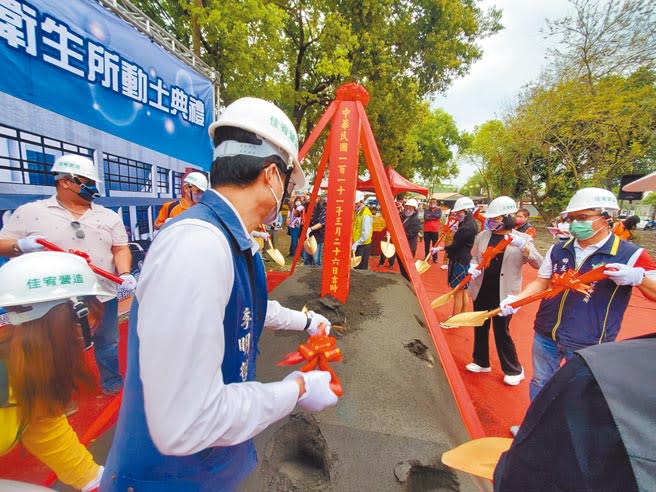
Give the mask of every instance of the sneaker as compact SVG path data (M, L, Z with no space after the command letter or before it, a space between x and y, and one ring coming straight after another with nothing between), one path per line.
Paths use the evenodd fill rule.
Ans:
M514 425L510 427L510 432L513 436L514 437L516 436L519 430L519 425Z
M448 265L446 264L444 264L440 266L441 271L442 270L446 270L448 269Z
M519 384L525 377L523 367L522 370L520 374L514 375L505 375L503 379L503 382L508 385L515 386Z
M466 365L466 369L470 372L477 373L484 373L491 372L491 367L483 367L473 362Z

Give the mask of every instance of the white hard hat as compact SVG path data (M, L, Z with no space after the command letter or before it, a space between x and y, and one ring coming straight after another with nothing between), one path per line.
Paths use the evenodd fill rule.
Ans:
M365 196L363 192L361 191L356 190L355 195L355 203L363 201Z
M251 155L259 157L266 157L273 154L280 156L288 166L293 166L291 177L295 190L301 188L305 185L305 177L298 160L298 138L296 130L291 121L283 111L271 102L262 99L250 97L245 97L237 100L225 108L217 120L211 124L208 130L209 136L213 141L219 128L225 126L234 127L252 132L265 141L262 145L245 144L228 141L214 148L214 159L220 156L231 155Z
M75 154L66 154L56 159L52 167L51 172L58 174L68 174L78 176L85 177L96 182L102 181L99 177L97 169L90 158Z
M405 201L404 206L414 207L416 210L418 207L418 203L416 199L412 198L409 199Z
M579 189L572 197L569 202L566 209L560 215L566 215L573 212L589 209L615 210L619 210L619 206L616 198L614 194L606 189L590 187L588 188Z
M462 197L457 199L455 203L451 212L456 212L467 209L471 210L475 209L475 204L470 198L466 197Z
M518 208L516 202L511 198L507 196L500 196L491 201L486 211L482 213L483 217L488 218L503 216L517 212Z
M202 191L206 191L208 186L208 182L207 178L204 173L198 172L191 172L184 178L183 182L197 187Z
M30 309L17 312L7 308L9 323L18 324L42 317L53 307L64 302L73 297L83 296L114 295L102 287L97 277L83 258L74 254L59 252L35 252L12 259L0 268L0 307L9 308L16 306L32 306Z

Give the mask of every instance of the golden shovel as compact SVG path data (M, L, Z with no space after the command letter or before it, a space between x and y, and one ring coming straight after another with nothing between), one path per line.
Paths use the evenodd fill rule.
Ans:
M392 258L395 254L395 247L390 241L390 234L391 233L387 232L386 237L386 241L381 241L380 245L381 251L386 258Z
M485 478L492 480L496 466L502 454L510 448L513 440L509 438L493 437L486 437L469 441L461 445L442 454L442 463L452 468Z
M308 236L306 240L304 241L303 246L303 247L307 254L312 255L316 253L318 245L317 244L316 238L313 236Z
M429 258L430 258L432 254L429 250L429 253L424 260L416 260L415 262L415 266L417 270L420 275L424 273L430 269L430 265L428 262Z
M272 260L276 263L281 266L285 266L285 259L281 252L277 249L274 248L270 239L267 239L268 249L266 249L266 252ZM263 231L266 232L266 227L262 226Z
M362 257L360 256L356 256L354 250L352 250L351 264L351 268L355 268L361 263Z

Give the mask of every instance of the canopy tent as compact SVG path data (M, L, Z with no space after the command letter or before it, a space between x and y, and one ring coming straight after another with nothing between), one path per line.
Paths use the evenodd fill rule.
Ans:
M405 192L413 192L423 194L424 196L428 196L428 189L413 183L401 175L389 166L385 171L388 178L393 195ZM365 181L358 180L357 185L357 189L361 191L376 191L372 180L371 178Z

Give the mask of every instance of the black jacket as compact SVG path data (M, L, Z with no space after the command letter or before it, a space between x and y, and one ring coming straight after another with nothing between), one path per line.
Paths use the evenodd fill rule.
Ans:
M471 252L476 234L478 233L478 228L475 220L469 213L459 225L458 229L454 235L452 243L444 248L447 253L450 261L465 265L470 263L472 257Z

